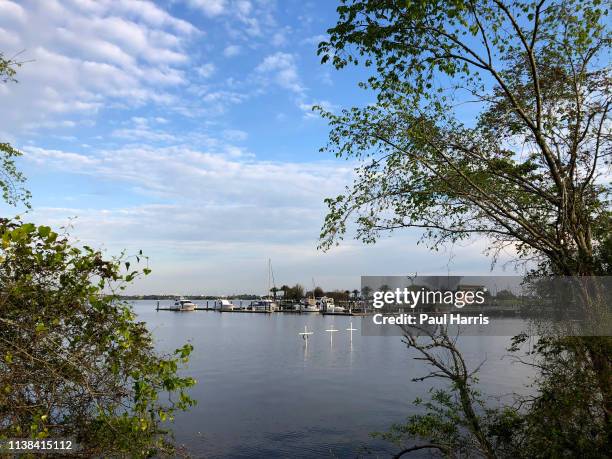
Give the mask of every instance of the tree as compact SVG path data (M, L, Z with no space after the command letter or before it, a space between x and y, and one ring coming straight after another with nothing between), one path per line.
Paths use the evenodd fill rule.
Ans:
M153 454L173 453L162 422L172 419L174 411L186 409L195 402L185 392L195 381L177 374L179 367L186 362L193 347L186 345L167 357L155 353L152 337L144 323L136 321L131 307L118 299L118 293L139 274L125 259L105 260L101 253L88 247L78 248L70 244L67 236L53 232L50 227L3 220L0 224L1 251L0 278L1 293L0 308L0 437L36 439L74 437L85 455L148 457Z
M291 299L297 301L301 300L304 296L304 288L301 284L296 284L288 290L287 295L287 299Z
M23 174L17 170L14 160L22 155L18 150L14 148L8 143L0 142L0 188L3 200L9 204L15 206L20 202L30 207L29 200L31 197L29 191L24 188L25 178ZM12 59L6 59L0 51L0 83L15 82L16 68L21 64Z
M333 291L328 291L324 293L324 296L331 298L337 303L338 302L345 301L349 300L350 291L345 291L335 290Z
M504 289L502 290L501 290L497 293L496 298L500 300L512 300L517 298L515 294L514 295L511 291Z
M276 287L272 287L270 290L270 291L273 295L274 300L276 300L278 290L279 292L280 290L280 289Z
M358 299L360 291L358 289L354 289L353 291L352 289L352 293L353 297L355 300Z
M287 299L287 295L290 288L288 285L284 284L280 287L280 291L284 292L283 293L283 299Z
M314 292L313 293L316 298L321 297L325 294L322 288L318 286L314 288Z
M329 210L321 232L321 247L326 249L343 239L350 221L356 221L357 239L373 244L382 232L418 227L432 248L477 236L489 238L493 260L508 245L517 249L517 262L536 261L539 274L590 276L612 273L612 216L606 172L611 163L610 132L610 34L606 9L598 0L520 1L491 0L441 1L342 0L337 25L329 30L329 40L318 45L323 62L330 60L338 70L352 64L373 67L372 76L360 86L375 94L377 103L333 113L318 108L331 125L329 142L323 150L359 161L355 182L343 194L326 200ZM610 339L606 337L563 339L545 335L531 352L543 373L538 383L543 395L526 403L527 413L509 410L516 421L506 423L503 416L497 418L505 435L515 439L502 451L493 446L496 435L484 428L468 429L471 434L459 443L475 445L484 456L542 455L544 443L556 455L575 455L587 443L595 455L606 448L611 438ZM451 378L458 411L436 403L441 410L402 427L407 434L442 439L457 415L471 417L456 379ZM446 347L443 330L421 348L426 350ZM553 397L559 381L577 390L572 394L560 389L562 403ZM554 424L556 429L532 429L535 420ZM476 118L466 119L464 106L469 103ZM429 377L441 377L445 372L428 359L436 368ZM421 445L403 450L408 452L429 446ZM409 347L422 346L408 340ZM516 345L526 337L516 337Z
M382 231L411 227L421 228L432 246L481 234L491 240L493 255L506 246L517 246L521 259L532 258L548 270L563 275L603 274L610 266L609 253L612 218L608 199L610 188L602 176L610 162L610 68L606 66L611 34L605 23L608 11L596 1L507 1L409 2L344 0L338 9L339 21L329 32L329 41L319 44L319 53L340 69L351 63L376 67L376 73L362 86L376 93L378 103L343 111L338 115L323 111L332 128L326 151L362 160L355 183L345 194L327 200L329 211L322 230L322 247L327 248L344 235L347 221L355 216L358 238L373 243ZM470 101L479 113L473 123L464 122L456 110Z

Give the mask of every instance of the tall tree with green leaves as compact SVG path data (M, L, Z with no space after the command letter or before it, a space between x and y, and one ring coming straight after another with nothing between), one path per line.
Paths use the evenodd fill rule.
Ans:
M609 62L610 42L608 8L597 0L521 1L444 1L344 0L338 10L338 24L329 30L329 41L319 44L319 54L339 69L351 64L372 68L372 76L361 85L375 94L377 103L345 110L338 114L323 112L332 128L327 149L339 156L361 159L354 184L342 195L327 200L329 211L322 230L322 247L329 247L343 236L350 220L356 221L358 238L373 243L381 232L401 228L420 228L433 246L478 235L490 239L493 256L506 246L516 247L521 260L537 260L547 271L569 276L611 273L611 219L609 195L611 79Z
M342 0L336 25L328 30L329 39L319 44L319 54L339 70L353 64L364 67L369 77L359 85L375 98L371 104L334 113L318 108L331 126L329 141L323 150L358 161L355 180L343 194L326 200L329 208L321 233L321 247L326 249L338 243L354 224L358 240L373 244L382 233L403 228L421 228L423 238L432 248L477 236L488 239L494 261L505 247L517 250L517 262L534 261L540 274L588 276L612 273L612 214L610 203L611 136L610 131L611 88L609 7L598 0L464 0L450 1ZM453 396L438 394L428 406L429 411L396 428L394 434L425 438L431 442L406 448L399 455L428 447L448 455L471 455L476 451L486 457L597 455L612 443L611 345L609 337L565 339L544 336L530 352L540 365L539 396L522 405L526 410L475 411L480 402L477 392L472 390L473 374L465 368L461 354L444 334L431 336L424 344L407 334L407 344L421 353L435 371L420 380L438 376L450 380ZM450 352L450 367L435 352ZM525 335L514 340L515 351Z

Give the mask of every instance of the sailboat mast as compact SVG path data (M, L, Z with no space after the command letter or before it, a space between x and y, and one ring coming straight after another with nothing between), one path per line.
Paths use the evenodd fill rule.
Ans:
M268 259L268 291L267 289L268 298L270 298L271 284L271 259Z

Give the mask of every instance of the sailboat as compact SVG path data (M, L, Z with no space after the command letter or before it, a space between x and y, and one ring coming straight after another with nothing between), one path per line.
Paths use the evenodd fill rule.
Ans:
M268 294L267 298L263 298L255 301L251 303L251 309L254 311L264 311L273 312L278 310L278 304L270 297L269 292L271 291L272 285L275 289L274 275L272 269L271 261L272 260L268 259L268 288L267 290Z
M312 279L313 289L311 298L307 297L303 299L302 303L300 306L300 312L320 312L321 308L319 303L316 299L314 294L315 286L314 279Z

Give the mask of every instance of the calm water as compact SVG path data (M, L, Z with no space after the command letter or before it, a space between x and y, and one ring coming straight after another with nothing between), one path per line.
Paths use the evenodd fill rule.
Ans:
M195 346L188 373L199 381L190 394L199 402L189 413L179 414L174 424L175 438L196 457L342 457L366 456L365 446L373 457L385 457L396 448L370 437L371 432L384 430L416 411L411 402L418 396L427 396L429 384L411 382L412 378L426 373L423 363L415 361L399 337L362 337L359 331L354 333L351 347L347 329L352 319L354 328L361 329L361 318L312 314L256 314L203 311L180 313L155 310L155 301L134 302L139 318L146 321L157 340L160 351L173 350L188 341ZM461 347L468 362L474 366L487 358L480 375L481 388L489 394L506 394L521 390L529 375L528 369L511 361L507 356L508 337L462 337ZM305 326L314 332L307 347L298 334ZM325 330L333 326L341 331L334 333L333 345Z

